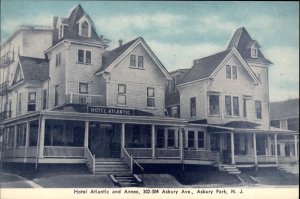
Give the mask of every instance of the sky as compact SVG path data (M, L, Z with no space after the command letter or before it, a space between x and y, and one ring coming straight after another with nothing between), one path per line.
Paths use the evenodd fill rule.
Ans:
M92 19L98 33L111 40L110 49L117 47L119 38L125 43L140 36L144 38L146 42L168 70L172 71L181 68L190 68L194 59L204 57L225 50L235 30L240 27L245 27L252 38L258 41L265 56L274 63L269 69L270 101L279 101L294 98L299 98L299 2L215 2L211 1L203 2L197 1L193 2L171 1L84 1L53 1L25 0L21 1L11 0L1 0L1 43L15 31L19 25L44 25L51 26L53 16L67 17L72 9L79 3Z

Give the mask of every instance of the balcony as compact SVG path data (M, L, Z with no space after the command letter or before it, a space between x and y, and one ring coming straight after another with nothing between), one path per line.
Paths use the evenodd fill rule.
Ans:
M14 62L14 53L10 51L6 52L2 57L1 55L0 62L0 68L3 67L9 66L10 64Z
M6 119L11 118L12 114L12 111L2 111L4 112L0 112L0 121L2 121Z
M104 106L105 104L105 100L103 96L102 95L98 95L82 94L78 94L72 93L67 95L66 96L66 104L86 105L100 106Z

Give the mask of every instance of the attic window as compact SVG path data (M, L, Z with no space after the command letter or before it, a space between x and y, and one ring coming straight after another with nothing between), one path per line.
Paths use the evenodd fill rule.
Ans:
M58 34L59 39L63 38L66 33L67 27L67 26L62 24L59 28L59 36Z
M79 34L80 36L91 37L91 25L87 19L81 18L83 19L79 21Z
M251 57L253 58L257 58L257 49L255 48L251 48Z
M84 36L88 36L88 23L85 21L84 21L81 26L81 35Z

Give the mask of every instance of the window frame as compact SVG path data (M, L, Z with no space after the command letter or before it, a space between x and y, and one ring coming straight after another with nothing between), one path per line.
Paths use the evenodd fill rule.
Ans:
M81 94L88 94L89 92L89 83L85 82L79 82L78 87L78 93ZM82 88L81 86L86 86L86 92L82 91L81 87Z
M29 92L28 93L28 98L27 109L28 113L30 111L36 111L36 96L37 98L36 93L35 91L31 91ZM33 109L35 110L30 110L32 109L28 107L32 107L30 106L34 107ZM34 95L34 99L31 99L31 96Z
M243 98L243 117L246 118L247 118L247 99L245 98Z
M258 56L258 49L256 48L251 48L251 57L253 58L257 58Z
M136 55L132 54L130 56L130 66L132 67L136 67Z
M193 130L188 130L187 135L187 141L188 139L187 144L187 148L191 149L195 149L196 145L195 147L195 131ZM190 134L194 136L191 136L194 138L190 138ZM190 146L190 143L192 143L192 146Z
M144 68L144 60L143 56L138 56L138 62L137 67L140 68Z
M209 94L208 97L208 115L211 116L219 116L221 115L220 100L220 94ZM217 104L218 108L218 113L211 113L211 102L210 98L211 96L215 96L218 97L218 106Z
M89 28L90 25L85 19L82 23L81 21L81 26L80 27L81 31L80 32L80 36L89 37L90 37L89 32L89 30L90 26ZM86 30L86 34L87 35L83 34L83 29L85 28ZM87 27L85 27L82 26L86 23Z
M59 102L59 93L58 88L59 90L59 85L57 85L59 84L55 85L54 90L54 106L58 106Z
M237 96L233 96L232 99L232 110L233 116L239 117L240 115L239 101L239 97ZM237 107L235 107L235 106L235 99L237 99L236 103L237 102L236 106L237 104ZM236 111L237 109L237 113Z
M17 146L15 147L19 148L27 146L26 145L26 135L27 127L26 122L25 124L21 124L17 125Z
M118 84L118 89L117 104L120 105L125 106L127 103L127 94L126 96L127 91L126 84ZM120 97L123 97L124 99L124 103L120 103ZM123 87L124 87L124 91L122 92L120 92L120 88Z
M225 115L228 116L232 116L233 115L232 106L233 106L232 103L232 96L228 95L225 95ZM231 104L227 104L227 102L229 103ZM230 111L230 113L227 112ZM228 100L229 98L229 102Z
M255 107L256 119L262 119L262 102L259 100L255 100ZM259 103L259 107L258 107L257 106ZM258 108L259 108L259 110L258 112Z
M56 68L57 67L61 65L61 52L57 52L59 53L56 53L55 57L56 55L55 63Z
M206 132L197 130L198 137L197 142L198 149L205 149L205 133ZM203 147L199 147L199 141L203 141ZM200 138L199 133L203 133L203 139L198 139Z
M231 65L226 65L226 79L232 79L232 70Z
M147 108L155 108L155 88L153 87L147 87ZM153 91L153 95L151 96L149 91L152 89ZM153 100L153 105L149 105L151 101L148 100Z
M197 116L197 108L196 101L196 97L191 97L190 100L190 117L192 118ZM194 102L193 104L191 103ZM193 105L195 106L192 106Z

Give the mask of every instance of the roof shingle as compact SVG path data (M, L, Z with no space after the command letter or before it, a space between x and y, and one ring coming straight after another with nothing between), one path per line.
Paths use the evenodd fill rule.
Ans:
M270 120L277 120L291 118L299 118L299 98L295 99L287 100L286 101L274 102L270 103Z
M231 49L227 50L226 50L204 58L197 60L193 67L186 73L180 81L179 84L182 84L193 81L209 77L215 70L224 59L231 51Z
M28 57L20 56L20 60L25 81L35 81L42 82L48 79L49 77L49 64L48 60L30 57Z

